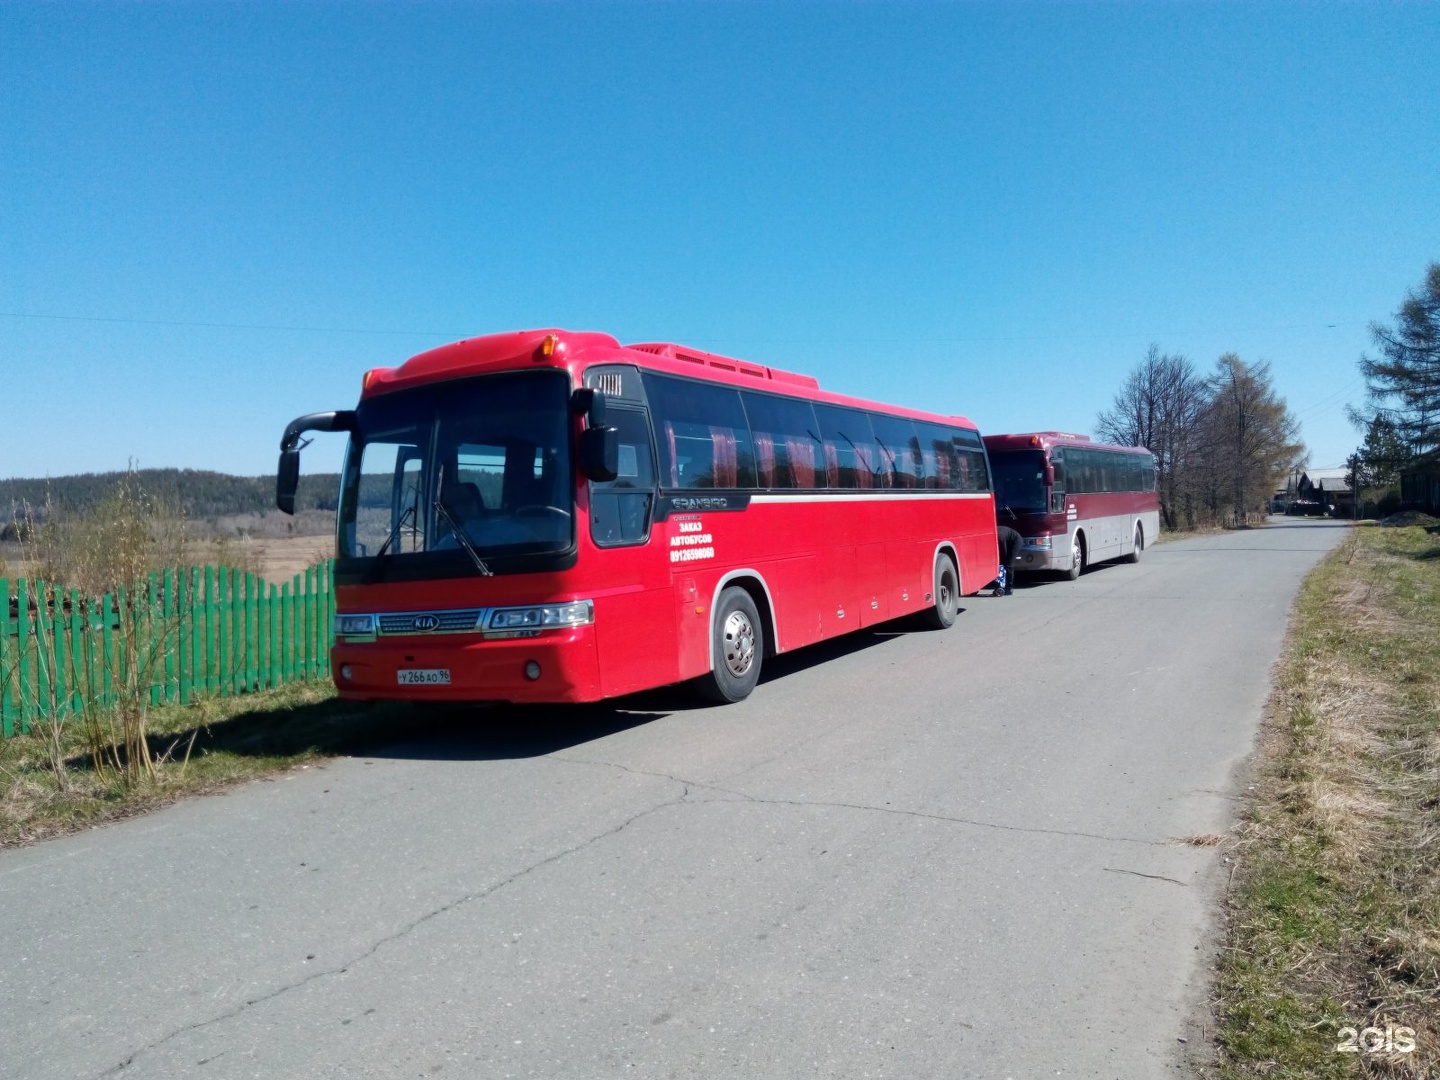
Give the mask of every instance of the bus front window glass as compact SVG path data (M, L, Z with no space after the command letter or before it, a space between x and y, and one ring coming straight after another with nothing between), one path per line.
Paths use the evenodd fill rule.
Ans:
M423 550L425 517L421 491L424 463L421 441L428 441L428 434L415 425L377 431L357 448L353 446L347 457L343 497L341 503L340 553L344 556L360 557L376 555L389 540L387 551L398 553Z
M1043 450L1023 450L994 453L990 460L998 507L1016 512L1044 512L1046 508L1045 461Z
M461 560L470 561L457 529L479 557L563 552L573 545L573 487L569 454L568 381L558 372L536 372L452 381L379 396L360 404L343 482L339 528L342 557L376 557L383 547L387 555L402 559L408 555L452 552Z

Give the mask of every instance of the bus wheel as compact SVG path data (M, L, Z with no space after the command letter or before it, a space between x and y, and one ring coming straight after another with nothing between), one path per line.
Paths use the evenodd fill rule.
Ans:
M925 624L934 629L945 629L950 627L954 622L958 613L959 597L959 586L954 564L949 555L942 555L937 559L934 574L934 606L923 613Z
M1086 545L1083 532L1077 532L1072 545L1072 563L1069 569L1063 572L1065 577L1071 580L1077 580L1086 567L1087 561Z
M1132 551L1125 556L1125 561L1132 564L1139 562L1142 553L1144 549L1144 544L1143 529L1138 523L1135 528L1134 541Z
M711 673L698 679L697 687L702 695L711 700L723 703L739 702L751 693L759 679L763 654L763 629L755 603L743 588L731 586L720 594L712 624L713 658Z

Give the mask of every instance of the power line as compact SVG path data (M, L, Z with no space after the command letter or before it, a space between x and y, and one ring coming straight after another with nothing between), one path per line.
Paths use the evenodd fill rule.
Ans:
M947 345L984 342L1100 341L1122 339L1150 340L1198 335L1225 334L1347 328L1359 323L1325 323L1211 328L1159 331L1121 331L1099 334L1063 334L1024 336L973 335L950 337L930 337L910 336L875 338L846 337L837 339L806 336L780 339L723 337L707 339L712 346L755 345L779 346L837 344L868 345ZM470 331L462 332L404 329L307 326L152 319L3 311L0 317L21 319L213 329L256 330L261 331L427 337L455 340L470 335Z
M292 326L264 324L229 323L150 319L9 312L0 312L0 317L58 321L216 329L261 330L266 331L433 337L448 339L460 338L466 335L446 332L395 329Z

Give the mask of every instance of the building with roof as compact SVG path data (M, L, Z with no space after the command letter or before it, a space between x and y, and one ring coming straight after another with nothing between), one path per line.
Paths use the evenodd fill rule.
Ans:
M1308 470L1301 473L1296 489L1298 500L1317 502L1324 512L1336 517L1352 516L1354 507L1354 495L1350 481L1350 471L1345 468L1336 469Z

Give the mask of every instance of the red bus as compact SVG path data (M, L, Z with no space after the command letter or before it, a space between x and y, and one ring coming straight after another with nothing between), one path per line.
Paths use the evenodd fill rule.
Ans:
M622 345L604 334L539 330L472 338L414 356L398 368L368 371L356 409L303 416L288 425L281 444L276 503L293 513L303 431L348 431L337 518L336 611L332 674L344 698L532 702L588 702L690 679L712 699L737 702L755 687L765 657L916 612L940 629L954 622L959 595L978 591L995 576L995 513L982 437L968 420L875 404L821 391L816 379L670 344Z
M986 436L984 440L994 477L997 522L1013 528L1023 536L1019 570L1058 570L1073 580L1094 563L1118 558L1137 563L1146 545L1158 537L1159 507L1153 454L1144 448L1094 443L1087 436L1054 432Z

